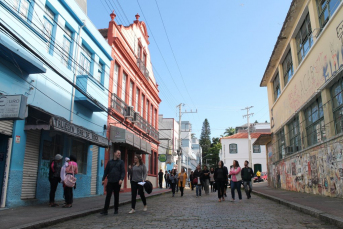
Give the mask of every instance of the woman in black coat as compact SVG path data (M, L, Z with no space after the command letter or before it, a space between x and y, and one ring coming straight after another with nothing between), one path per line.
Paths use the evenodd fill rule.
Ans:
M215 182L217 186L218 193L218 197L219 201L220 202L225 200L224 195L224 190L226 182L226 181L228 178L228 171L226 166L225 168L223 161L219 161L218 163L218 167L215 169L214 176Z

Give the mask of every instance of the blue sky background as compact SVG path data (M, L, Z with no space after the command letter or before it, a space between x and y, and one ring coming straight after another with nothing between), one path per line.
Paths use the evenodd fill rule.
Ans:
M169 38L176 60L175 60L166 35L155 0L112 0L88 0L88 15L97 28L107 28L110 19L109 15L114 9L117 16L115 21L119 24L128 25L135 20L135 14L139 13L148 26L149 46L155 77L159 86L161 102L159 113L168 118L178 118L178 110L176 106L180 103L185 103L183 110L199 109L197 114L184 114L182 120L190 121L193 126L193 131L199 138L204 118L208 119L211 127L212 137L219 137L227 127L235 127L246 123L246 119L241 118L246 113L240 109L249 106L255 106L250 112L255 113L251 121L269 122L267 89L259 86L266 67L292 0L237 1L233 0L189 0L157 1Z

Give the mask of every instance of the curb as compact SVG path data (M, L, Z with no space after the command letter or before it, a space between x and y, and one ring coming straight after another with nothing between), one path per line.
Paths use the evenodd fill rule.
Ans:
M343 228L343 218L332 215L314 208L306 206L293 202L288 201L266 194L256 191L252 190L253 193L259 196L261 196L278 203L286 206L294 210L310 215L319 219L326 222L336 226L340 228Z
M100 213L103 209L103 207L99 208L95 208L77 212L66 215L61 216L54 218L52 218L45 220L38 221L34 223L25 224L18 227L14 227L11 229L36 229L51 226L59 223L63 221L66 221L78 218L97 213ZM170 191L158 193L147 196L145 197L148 198L163 195L167 193L171 192L171 189ZM119 205L120 206L131 203L131 199L126 201L120 202ZM113 209L114 207L113 205L109 207L109 209ZM138 202L141 199L137 199Z

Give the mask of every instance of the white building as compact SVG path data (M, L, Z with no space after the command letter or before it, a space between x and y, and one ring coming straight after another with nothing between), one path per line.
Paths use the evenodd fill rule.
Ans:
M158 162L159 170L162 169L163 173L174 168L177 168L177 151L179 143L179 126L178 122L176 122L174 118L164 118L163 115L159 115L159 139L160 143L158 151L160 156ZM166 161L164 161L164 158L166 158Z
M193 137L192 140L192 150L194 157L195 155L195 160L192 160L191 163L191 170L195 170L197 165L202 163L202 149L199 143L199 139L198 139L195 137Z
M239 133L226 137L220 139L222 147L220 154L220 158L228 168L233 165L233 160L237 160L242 168L244 165L244 161L247 160L249 161L248 138L248 133ZM265 132L262 133L251 133L251 138L252 160L252 164L250 161L248 166L252 167L255 173L259 170L261 172L267 172L267 159L266 150L265 146L256 145L252 145L261 134L265 134Z

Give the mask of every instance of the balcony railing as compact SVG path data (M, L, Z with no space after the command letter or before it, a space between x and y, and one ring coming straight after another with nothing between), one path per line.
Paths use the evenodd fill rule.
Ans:
M125 116L126 116L127 109L128 105L114 93L112 93L112 108L122 115Z
M143 74L146 78L148 81L149 79L149 72L146 67L144 62L139 58L137 58L137 65Z
M147 133L153 138L156 140L160 139L159 138L159 132L150 124L141 116L137 113L135 115L136 126L140 128L142 130Z

